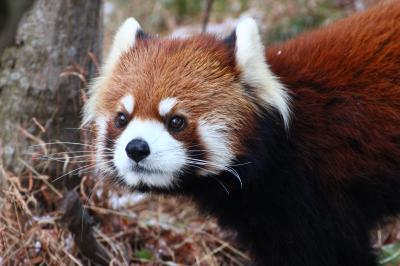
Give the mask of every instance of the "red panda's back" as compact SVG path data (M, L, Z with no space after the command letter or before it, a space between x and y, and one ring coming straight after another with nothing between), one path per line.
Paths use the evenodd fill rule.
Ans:
M327 176L332 180L342 180L356 176L369 178L374 176L393 175L400 172L400 1L391 1L376 6L368 11L337 22L328 27L305 35L281 45L268 49L267 57L273 71L290 90L293 97L293 120L291 136L302 151L302 155L310 167L317 167L323 176Z

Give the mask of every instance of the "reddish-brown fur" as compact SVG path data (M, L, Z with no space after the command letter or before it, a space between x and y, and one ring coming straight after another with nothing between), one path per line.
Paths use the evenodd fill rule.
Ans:
M400 163L400 1L393 1L389 4L381 4L364 13L340 21L330 26L302 36L290 42L268 49L267 56L273 71L291 89L294 103L293 108L294 117L291 136L301 147L302 155L307 161L310 167L318 166L322 176L330 177L335 181L362 175L364 170L377 173L388 171Z

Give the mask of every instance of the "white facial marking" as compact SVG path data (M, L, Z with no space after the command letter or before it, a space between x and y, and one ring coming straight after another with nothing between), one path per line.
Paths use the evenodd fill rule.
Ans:
M289 127L290 115L290 98L283 84L279 82L278 78L274 76L266 62L265 51L258 30L256 22L251 18L243 18L238 24L236 30L236 50L235 55L238 63L241 68L243 81L259 89L259 97L267 104L277 109L283 118L286 127Z
M141 182L145 184L161 187L167 187L173 184L174 178L180 171L185 164L187 159L185 150L183 144L172 137L161 122L154 120L149 120L133 119L128 125L116 141L113 163L117 169L118 173L128 185L134 186ZM146 141L150 148L150 155L138 163L138 164L129 158L126 153L125 148L129 142L136 138L140 138ZM134 168L138 166L146 171L135 171Z
M211 172L212 173L218 172L225 169L225 167L229 166L234 156L231 151L229 147L229 141L227 137L226 127L222 125L218 125L217 123L211 123L204 120L200 120L198 126L200 137L209 152L210 158L207 160L211 162L212 171ZM209 174L211 173L204 172L201 174Z
M176 104L177 100L176 98L166 98L160 101L158 111L159 109L159 114L162 116L164 116L168 114Z
M126 111L130 114L132 114L134 109L134 99L132 95L125 95L125 96L121 98L121 103L124 107Z
M106 117L101 116L96 119L97 134L96 145L97 146L96 153L96 164L97 170L99 170L104 173L106 173L110 171L110 170L105 162L105 157L104 159L103 155L106 151L105 143L106 137L106 133L107 121Z

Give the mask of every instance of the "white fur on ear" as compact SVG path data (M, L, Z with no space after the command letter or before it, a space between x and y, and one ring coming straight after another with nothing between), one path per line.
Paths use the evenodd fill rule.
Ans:
M113 43L106 61L105 60L104 70L105 74L110 72L122 54L127 51L131 48L134 47L136 39L137 31L141 29L139 23L133 18L128 18L120 27L114 37Z
M236 35L236 40L235 55L238 66L239 65L242 72L242 81L245 83L255 87L258 91L259 97L269 105L277 109L282 116L286 127L288 127L290 119L290 105L289 107L290 98L284 86L271 72L265 58L265 50L260 37L257 25L254 19L250 18L244 18L239 21L235 31Z
M95 108L96 108L96 104L103 88L105 87L108 79L122 54L126 52L135 46L136 39L138 30L142 29L141 28L138 22L133 18L128 18L120 27L114 37L113 43L110 50L109 54L102 67L101 70L100 76L94 80L90 86L89 93L89 98L85 104L83 111L83 120L81 126L82 127L91 123L95 119L96 115Z

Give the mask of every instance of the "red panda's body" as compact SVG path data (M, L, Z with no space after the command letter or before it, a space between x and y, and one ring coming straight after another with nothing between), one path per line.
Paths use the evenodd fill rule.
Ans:
M289 87L293 97L293 112L292 137L301 145L302 155L311 167L318 167L328 183L335 184L353 179L368 169L368 173L397 170L400 163L400 1L391 5L381 5L364 13L358 14L315 32L304 35L286 43L267 50L267 59L274 73Z
M101 78L94 83L91 96L85 107L85 121L97 123L97 160L101 172L130 187L145 191L183 195L192 199L203 210L217 217L221 225L237 231L239 239L249 248L257 265L356 266L372 266L377 264L369 242L368 232L386 218L400 213L400 1L392 1L338 22L330 26L268 49L266 59L254 20L247 19L241 22L231 36L223 41L209 35L202 35L186 39L161 39L145 35L134 19L128 19L117 33L111 54L106 62Z

